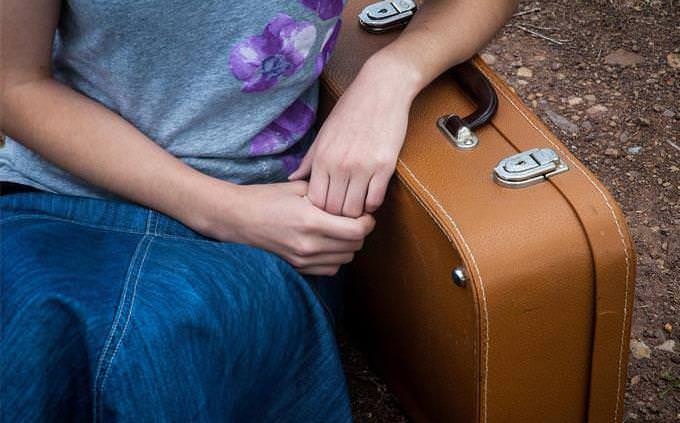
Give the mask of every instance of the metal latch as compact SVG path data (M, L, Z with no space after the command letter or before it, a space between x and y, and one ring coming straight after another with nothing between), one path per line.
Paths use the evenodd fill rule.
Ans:
M359 21L362 27L369 32L383 32L388 30L406 25L417 10L417 4L412 0L386 0L371 4L364 8L358 15Z
M540 149L536 148L519 153L501 160L494 169L494 176L496 181L501 185L515 188L528 186L545 180L550 177L564 172L570 169L562 161L555 151L549 148Z

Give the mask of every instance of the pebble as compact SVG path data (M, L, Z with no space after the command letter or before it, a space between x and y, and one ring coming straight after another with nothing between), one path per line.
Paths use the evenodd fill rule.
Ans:
M642 149L642 147L640 146L632 146L627 149L627 152L632 155L639 154Z
M640 376L638 375L636 375L632 377L630 382L632 386L633 385L636 385L640 380Z
M630 345L630 349L632 354L634 358L639 359L643 359L647 358L647 359L651 357L651 349L642 341L635 340L631 340Z
M607 156L611 157L616 158L620 156L620 152L618 149L614 148L607 148L604 153Z
M486 53L486 52L481 54L481 57L486 64L490 65L494 65L497 61L497 60L496 56L490 53Z
M673 328L672 324L670 323L666 323L664 326L664 330L668 333L670 334L672 332Z
M663 343L655 347L656 349L667 352L673 353L674 351L675 345L675 341L673 340L668 340Z
M678 53L669 53L667 56L667 61L669 65L670 66L675 69L676 69L680 68L680 54Z
M651 124L649 120L649 119L642 117L638 117L636 120L637 122L640 126L649 127Z
M584 98L588 103L595 103L597 100L596 96L591 94L587 94L589 95L585 95Z
M586 113L591 116L597 116L602 114L608 111L608 109L605 105L597 104L592 106L586 110Z
M561 130L565 133L570 135L574 135L578 134L579 130L578 126L565 117L550 109L546 107L545 111L549 119Z
M675 115L676 114L672 111L668 109L664 111L663 110L662 116L669 118L673 118Z
M630 66L638 64L644 62L644 57L638 54L623 49L619 49L607 55L604 59L605 63L610 65L623 66Z
M591 131L593 128L592 124L588 121L584 121L581 123L581 127L586 131Z
M578 105L583 103L583 99L580 97L574 96L567 98L567 103L571 106L573 106Z
M664 107L658 104L656 104L653 106L653 110L656 112L660 113L664 111L665 110Z
M550 69L553 71L556 71L560 69L561 68L561 64L556 62L554 62L550 65Z
M522 66L523 67L519 67L517 71L517 76L524 78L529 78L533 77L533 72L530 68Z

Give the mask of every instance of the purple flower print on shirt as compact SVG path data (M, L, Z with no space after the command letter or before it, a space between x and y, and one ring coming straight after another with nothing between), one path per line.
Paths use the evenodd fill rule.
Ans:
M315 112L303 102L298 99L287 108L282 114L266 127L251 140L250 149L250 156L256 156L278 153L287 149L309 130L315 118Z
M342 12L344 4L343 5L343 0L301 0L301 3L308 8L314 11L318 14L321 19L326 20L339 16Z
M316 28L312 23L305 21L296 21L291 17L285 14L278 14L270 20L264 29L262 35L251 36L237 43L231 51L229 61L229 67L236 78L244 82L241 91L246 92L254 92L267 90L276 84L280 78L291 76L302 67L316 39Z
M281 158L281 162L284 170L288 175L292 174L294 171L298 169L305 155L304 151L292 153Z
M325 65L328 61L337 41L338 36L341 25L341 21L342 20L338 19L334 26L328 30L324 38L320 52L316 59L314 71L316 76L320 75Z

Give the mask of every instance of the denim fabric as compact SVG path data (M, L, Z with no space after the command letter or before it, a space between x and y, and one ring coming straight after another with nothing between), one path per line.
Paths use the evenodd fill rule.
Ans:
M41 193L23 193L0 197L2 332L0 363L2 422L71 421L172 422L351 422L347 389L333 333L325 308L308 282L278 256L244 245L211 241L162 214L128 203Z

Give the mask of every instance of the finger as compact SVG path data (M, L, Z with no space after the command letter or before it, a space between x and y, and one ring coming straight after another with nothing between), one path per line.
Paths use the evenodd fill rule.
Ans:
M359 173L357 174L353 174L350 178L342 209L342 215L349 217L358 217L362 215L364 211L364 205L370 179L370 174Z
M320 254L304 257L297 256L292 258L291 263L297 268L302 268L316 266L337 266L351 262L354 257L354 253L326 253L324 254Z
M319 217L316 228L317 231L329 237L344 240L354 240L358 241L363 239L366 235L372 231L375 224L375 220L372 216L367 214L363 215L358 218L352 218L341 216L332 215L332 214L320 211Z
M322 236L313 241L295 248L294 253L299 256L310 256L328 253L345 253L359 251L363 246L363 239L359 240L348 240L338 239Z
M314 142L305 155L300 165L294 172L289 175L288 180L296 180L303 179L310 175L312 167L313 160L315 148L318 143Z
M324 209L328 212L337 215L341 214L349 182L349 174L345 174L334 172L330 177L330 182L326 199L326 203Z
M324 209L326 203L326 199L329 182L329 174L318 166L313 166L311 172L311 176L308 189L308 196L312 203L313 204L320 209Z
M282 184L287 188L293 193L299 196L303 196L307 194L308 190L308 184L304 181L293 181L291 182L283 182Z
M333 276L337 274L340 266L311 266L313 267L301 268L297 269L299 273L310 275L329 276Z
M392 175L386 172L382 172L374 174L370 181L366 198L365 207L366 212L371 213L375 212L383 203L389 181Z

